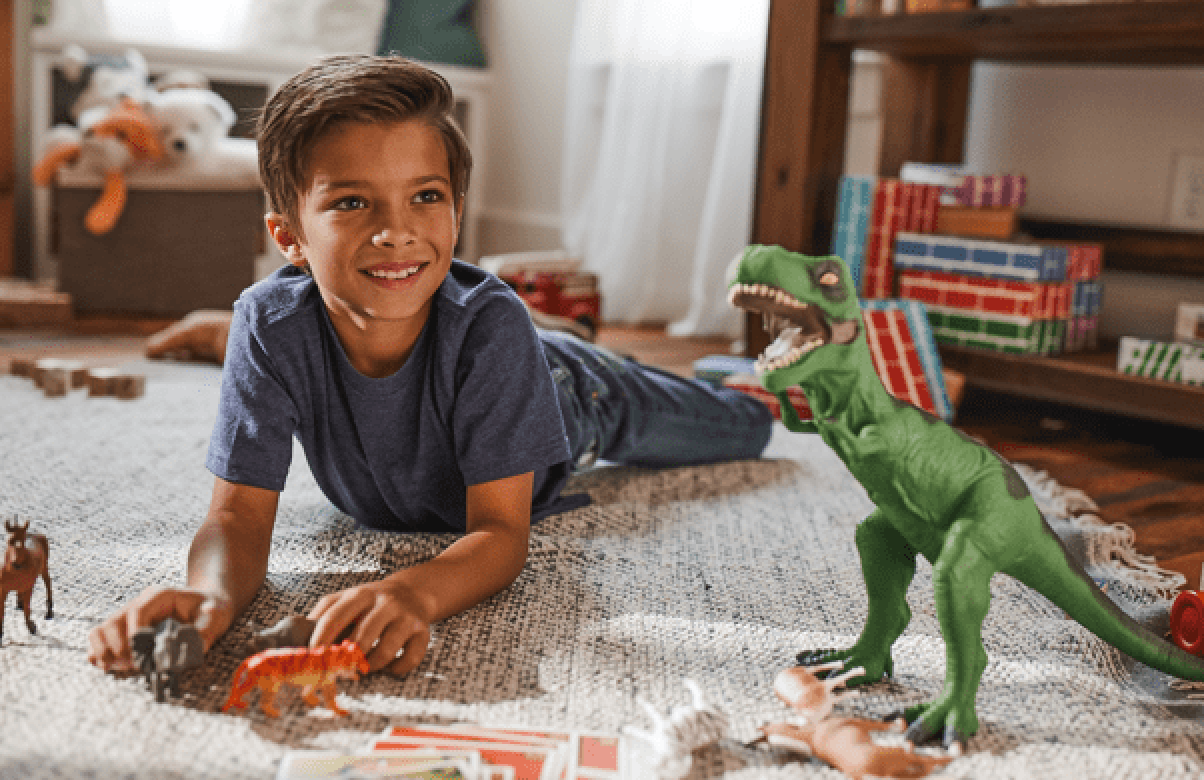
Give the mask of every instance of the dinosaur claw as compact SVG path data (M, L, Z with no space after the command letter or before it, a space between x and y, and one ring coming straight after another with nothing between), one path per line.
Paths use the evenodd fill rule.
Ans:
M924 719L919 719L910 725L904 735L904 739L914 745L919 746L925 744L935 736L936 731L928 726Z
M966 736L958 731L952 724L946 724L943 737L943 748L959 757L964 752L967 740Z

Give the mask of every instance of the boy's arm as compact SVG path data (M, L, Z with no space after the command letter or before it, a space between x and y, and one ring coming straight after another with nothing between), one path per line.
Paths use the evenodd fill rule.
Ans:
M187 587L206 593L213 603L215 610L209 622L207 647L227 630L235 619L251 602L265 580L279 493L275 491L238 484L216 478L208 516L194 538L189 551L187 570Z
M138 628L151 626L169 617L196 625L206 650L229 628L236 616L246 608L264 581L279 494L274 491L235 484L216 478L208 516L194 537L188 557L186 586L180 587L153 586L147 589L89 634L89 661L107 671L120 671L134 668L128 640Z
M431 624L476 605L511 584L525 565L528 548L533 473L528 473L467 487L467 533L431 560L394 573L380 580L329 595L319 601L308 617L317 621L310 645L314 647L334 642L350 625L356 626L350 636L365 650L372 671L383 668L399 676L413 670L426 653Z

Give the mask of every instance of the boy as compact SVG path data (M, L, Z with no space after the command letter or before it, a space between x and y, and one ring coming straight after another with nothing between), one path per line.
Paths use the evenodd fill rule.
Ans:
M231 626L265 581L274 519L296 435L319 486L335 506L369 528L458 532L464 535L430 561L319 599L309 615L316 623L310 646L327 645L346 632L365 649L371 668L403 675L416 667L426 651L432 623L475 605L510 584L525 566L530 521L585 503L559 493L573 468L587 466L596 458L657 466L759 456L768 441L773 420L765 406L736 392L716 389L616 358L569 335L536 331L518 297L492 275L452 259L471 165L469 150L452 117L453 95L443 78L405 58L357 56L326 59L287 81L270 99L259 122L260 169L271 206L265 223L289 264L243 293L230 323L220 404L206 463L216 478L210 509L190 547L185 587L150 587L89 635L89 659L106 671L130 667L129 638L136 629L172 616L198 625L206 649Z

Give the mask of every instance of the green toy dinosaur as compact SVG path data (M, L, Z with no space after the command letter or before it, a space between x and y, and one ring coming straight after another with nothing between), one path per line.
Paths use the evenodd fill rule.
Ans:
M906 709L907 738L917 745L941 737L946 747L964 742L979 729L974 699L987 661L980 630L989 606L991 576L1001 571L1037 590L1087 629L1140 662L1185 679L1204 681L1204 661L1162 640L1132 620L1102 594L1049 528L1019 475L1004 459L928 413L889 395L874 370L851 274L839 256L808 257L776 247L751 246L745 250L728 296L734 306L761 314L773 342L757 361L756 370L765 388L780 398L783 422L791 431L817 433L844 462L877 507L858 527L855 536L868 596L868 615L861 635L851 649L802 652L798 660L807 666L841 659L846 668L863 667L866 671L849 684L871 683L893 673L891 648L911 619L906 597L919 553L931 563L937 613L946 648L945 686L937 700ZM785 392L793 384L800 385L813 413L812 421L802 422Z

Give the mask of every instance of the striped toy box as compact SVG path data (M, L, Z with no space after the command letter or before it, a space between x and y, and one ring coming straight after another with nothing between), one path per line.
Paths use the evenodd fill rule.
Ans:
M902 270L898 273L901 298L918 301L935 306L1034 319L1064 319L1070 316L1074 286L1069 282L1046 283L1009 280L930 271Z
M868 344L875 369L889 393L947 421L952 421L954 411L947 392L940 360L928 321L926 307L914 301L877 300L863 302L863 316ZM758 379L750 374L733 374L723 379L723 383L752 395L768 405L777 419L782 419L779 400L763 388ZM810 419L811 412L799 386L789 388L789 396L801 419Z
M968 175L963 178L961 183L952 193L958 204L973 207L1023 207L1026 199L1027 181L1024 175Z
M941 189L937 186L883 178L877 180L873 198L861 276L861 297L868 299L886 299L894 296L894 260L896 236L902 232L930 233L935 229Z
M958 309L930 306L927 313L937 343L980 348L1010 354L1049 355L1061 353L1065 341L1068 320L1039 320L1023 317L989 314Z
M896 236L894 264L901 269L955 273L1032 282L1042 281L1059 282L1066 280L1067 252L1065 247L990 241L906 232L901 232Z
M856 288L860 289L876 180L873 176L843 176L840 182L839 199L831 253L842 258L849 267Z
M1119 346L1117 370L1123 374L1146 377L1204 387L1204 347L1178 342L1165 342L1126 337L1121 337Z

